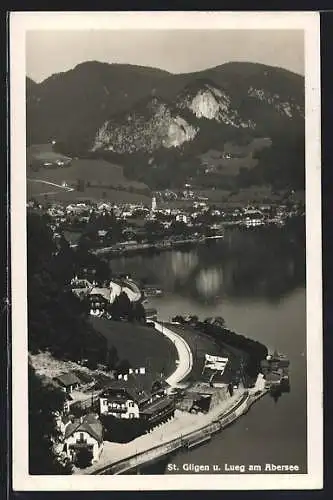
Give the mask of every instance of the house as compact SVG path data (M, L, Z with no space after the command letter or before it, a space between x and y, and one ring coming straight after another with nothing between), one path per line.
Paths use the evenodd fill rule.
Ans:
M81 380L73 373L72 372L68 372L61 375L59 375L53 379L60 387L64 392L69 393L79 388L81 384Z
M270 388L280 386L281 382L283 378L283 374L282 369L278 369L277 371L271 371L266 375L265 380L265 386L266 388Z
M64 434L64 451L68 457L74 462L77 460L80 451L84 449L91 452L92 462L97 462L102 451L103 443L103 427L97 414L88 414L75 420L70 421L65 427Z
M120 294L121 290L119 286L114 284L111 281L108 286L94 286L89 292L89 300L94 300L91 298L95 295L98 297L103 297L104 301L108 303L109 304L113 302L115 300L116 296Z
M275 351L274 353L268 355L265 359L261 361L261 370L264 376L265 380L265 384L267 388L275 387L281 385L281 383L288 382L289 380L289 360L286 356L282 355Z
M167 396L167 391L168 385L164 378L158 375L147 374L143 368L135 370L130 370L130 374L119 375L117 380L112 381L108 388L100 395L100 414L106 416L112 416L121 419L141 419L149 425L155 425L165 419L174 415L174 401Z
M108 299L103 295L98 293L92 293L94 294L90 294L87 298L89 302L89 310L91 315L97 315L102 312L104 312L107 310L110 303Z
M229 361L228 357L213 356L205 353L205 359L203 368L202 373L202 380L208 381L210 385L216 387L224 387L229 377L225 375L225 371Z
M158 313L157 314L157 309L153 308L145 308L145 314L146 320L155 321L157 321L157 317Z
M244 213L244 222L245 226L249 227L262 225L264 222L264 215L260 210L252 209L247 209Z

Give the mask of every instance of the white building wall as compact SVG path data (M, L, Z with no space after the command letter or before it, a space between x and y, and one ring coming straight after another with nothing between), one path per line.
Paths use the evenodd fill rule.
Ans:
M92 450L93 454L93 462L97 461L99 459L102 449L102 443L99 444L97 440L91 436L86 432L77 431L66 439L65 438L65 442L67 446L67 450L66 452L68 457L71 458L70 447L70 445L75 445L80 438L80 434L83 434L88 446L91 445L93 446Z
M125 402L125 406L126 412L120 413L115 410L114 412L110 411L109 406L112 402L109 403L108 398L100 398L100 413L104 415L111 415L116 417L128 419L131 418L139 418L139 408L137 404L137 403L132 400L128 400Z

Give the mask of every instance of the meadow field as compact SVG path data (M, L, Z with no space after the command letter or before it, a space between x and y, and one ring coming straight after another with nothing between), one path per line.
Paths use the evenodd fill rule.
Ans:
M107 338L109 344L115 346L120 359L127 359L133 368L145 367L149 371L157 373L163 372L166 377L170 375L176 368L175 362L178 356L175 346L172 342L155 329L149 327L127 322L114 321L98 318L92 318L91 322L94 328Z
M61 185L64 181L69 185L76 185L79 179L85 181L87 188L91 185L103 187L121 188L137 190L141 190L148 189L146 185L140 182L128 180L124 175L122 166L116 165L103 160L83 159L73 159L70 165L66 167L46 168L41 167L37 172L28 167L27 174L27 178L49 181Z

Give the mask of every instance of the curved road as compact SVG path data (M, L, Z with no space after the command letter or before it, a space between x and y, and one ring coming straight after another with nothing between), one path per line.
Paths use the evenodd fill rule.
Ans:
M193 358L191 350L189 346L185 340L179 335L163 325L154 321L155 329L160 332L174 343L175 346L178 353L178 364L176 369L166 380L171 387L175 387L191 372L193 365Z
M27 178L28 181L32 182L36 182L45 184L61 188L68 191L74 191L74 188L72 188L68 186L63 186L59 184L57 184L53 182L40 179Z
M76 191L74 190L76 189L67 186L63 186L55 183L53 182L47 181L40 179L27 178L27 181L41 184L45 184L48 186L52 186L60 188L68 192ZM49 191L47 192L39 193L34 196L41 196L48 195L57 194L57 191Z

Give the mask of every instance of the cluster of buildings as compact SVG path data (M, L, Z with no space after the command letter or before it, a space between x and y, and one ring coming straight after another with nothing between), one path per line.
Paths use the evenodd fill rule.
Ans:
M122 422L128 425L127 430L130 435L130 426L140 424L140 429L146 432L166 421L173 418L175 410L174 398L168 395L169 386L162 375L147 373L144 367L129 369L127 373L120 374L106 385L86 409L81 416L75 417L71 411L71 405L68 401L73 393L80 385L80 380L72 373L64 374L55 378L55 383L62 388L67 397L63 411L56 414L56 420L61 436L56 445L58 453L66 457L75 465L80 466L83 453L88 458L82 466L87 466L99 460L103 447L104 441L111 435L116 438L118 428Z
M76 276L71 280L71 290L80 299L86 298L89 302L89 310L91 315L98 316L107 310L108 306L113 303L116 298L122 293L125 293L131 303L140 301L142 294L137 284L132 280L128 278L115 278L111 281L101 283L96 281L91 282L86 279L81 279Z
M69 157L56 152L53 150L54 142L50 144L33 145L27 148L27 167L35 171L42 169L44 169L68 167L72 164L72 158Z
M271 389L280 388L289 384L289 359L285 356L275 351L267 356L265 360L262 360L261 365L261 370L264 376L265 380L265 384L266 388Z
M207 237L223 237L226 226L235 226L246 228L258 227L272 224L283 226L288 218L304 214L304 207L297 205L290 206L282 205L278 206L264 205L228 209L210 205L203 201L195 201L190 205L184 208L159 207L154 196L150 207L139 204L126 204L118 205L107 202L97 203L89 201L64 204L55 203L45 208L41 205L31 201L27 205L32 209L36 207L46 211L50 218L50 226L54 232L55 237L65 234L71 245L76 246L81 235L88 227L92 248L107 248L112 246L114 250L119 252L140 249L143 244L148 247L153 243L163 244L166 249L173 246L173 240L185 238L195 241ZM115 228L111 224L118 224L116 241L115 239Z

